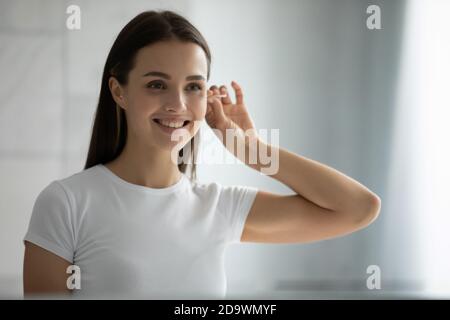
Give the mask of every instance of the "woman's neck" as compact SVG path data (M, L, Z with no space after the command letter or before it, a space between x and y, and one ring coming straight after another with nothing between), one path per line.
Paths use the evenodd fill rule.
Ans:
M170 151L166 151L161 149L155 148L150 150L148 149L134 147L130 144L126 144L120 155L115 159L104 165L115 174L124 180L133 184L144 186L151 188L166 188L178 182L181 177L181 173L178 168L177 164L173 163L170 157Z

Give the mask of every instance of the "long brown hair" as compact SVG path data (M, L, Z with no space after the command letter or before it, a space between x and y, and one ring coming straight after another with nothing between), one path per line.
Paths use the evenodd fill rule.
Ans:
M201 47L205 53L207 60L207 81L210 76L211 54L206 41L201 34L187 19L172 11L147 11L141 13L134 18L121 30L113 44L107 58L104 68L99 99L92 130L92 134L86 162L85 169L114 160L123 151L127 138L127 125L125 112L122 108L118 107L113 98L109 88L108 81L111 76L115 77L122 86L127 84L129 71L134 67L135 57L138 50L153 43L174 39L182 41L195 43ZM179 152L180 157L186 158L185 152L190 152L186 155L190 161L190 173L187 172L188 165L184 162L178 165L180 171L187 174L192 179L196 179L196 160L198 148L199 131Z

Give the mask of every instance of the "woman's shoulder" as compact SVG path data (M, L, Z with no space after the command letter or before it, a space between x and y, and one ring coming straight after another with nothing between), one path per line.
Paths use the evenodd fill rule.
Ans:
M86 192L89 192L92 188L96 184L98 180L99 172L101 170L100 166L95 166L69 175L65 177L51 181L40 193L52 197L59 196L70 197L74 195Z

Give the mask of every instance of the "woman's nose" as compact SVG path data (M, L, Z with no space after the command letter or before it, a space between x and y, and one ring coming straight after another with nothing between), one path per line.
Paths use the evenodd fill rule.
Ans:
M168 111L170 110L175 111L182 111L186 109L186 104L182 93L175 93L173 94L172 94L166 103L165 110Z

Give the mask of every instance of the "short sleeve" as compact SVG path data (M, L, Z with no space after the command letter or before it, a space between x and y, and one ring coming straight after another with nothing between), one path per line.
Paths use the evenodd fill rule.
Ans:
M71 214L69 199L62 185L58 182L54 181L47 186L38 196L35 202L27 231L23 240L31 242L59 256L72 263L73 259L75 238L74 234L73 221Z
M231 244L234 243L239 243L242 235L246 219L249 213L257 193L258 189L254 187L234 185L236 186L221 186L220 205L227 218L229 230L227 230L227 242Z

